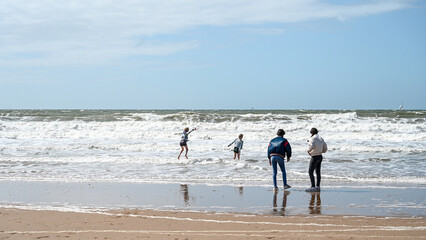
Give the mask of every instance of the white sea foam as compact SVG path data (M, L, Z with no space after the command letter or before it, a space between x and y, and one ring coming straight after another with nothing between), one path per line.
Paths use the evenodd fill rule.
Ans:
M194 112L182 111L8 111L0 112L0 179L10 179L34 181L77 181L184 182L210 184L251 185L263 185L270 184L271 170L266 158L266 147L278 128L284 128L287 133L286 137L292 145L293 155L291 162L286 164L288 178L293 181L306 181L309 157L306 153L306 143L310 127L317 127L329 146L329 152L324 154L323 173L323 180L336 185L343 183L422 185L426 182L426 170L424 164L426 149L426 125L423 111L402 113L386 112L377 112L277 111L202 111ZM180 134L184 127L195 127L199 129L189 135L189 159L182 158L178 160ZM233 154L227 145L241 133L245 134L241 161L233 160Z

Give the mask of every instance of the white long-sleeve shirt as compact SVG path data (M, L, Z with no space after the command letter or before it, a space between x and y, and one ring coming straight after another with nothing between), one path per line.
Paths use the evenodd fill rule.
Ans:
M242 146L243 148L243 143L244 141L238 138L236 138L233 142L228 145L230 145L234 144L234 147L237 147L241 152Z
M324 141L322 137L317 134L315 134L309 139L308 144L309 145L308 152L311 156L316 156L320 155L328 150L326 142Z

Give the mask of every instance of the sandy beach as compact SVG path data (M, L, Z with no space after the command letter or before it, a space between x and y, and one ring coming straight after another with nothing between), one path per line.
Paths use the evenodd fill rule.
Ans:
M426 227L424 207L424 188L393 188L329 187L318 193L305 193L302 187L295 186L289 191L275 193L266 187L247 187L165 184L96 183L24 182L2 181L0 185L0 239L313 239L424 239L426 235Z
M250 214L228 214L170 211L132 210L113 211L94 213L82 213L50 211L46 210L42 211L11 209L2 208L0 212L0 222L1 226L0 239L422 239L426 238L426 224L424 218L353 217L345 216L295 216L287 217L254 215Z

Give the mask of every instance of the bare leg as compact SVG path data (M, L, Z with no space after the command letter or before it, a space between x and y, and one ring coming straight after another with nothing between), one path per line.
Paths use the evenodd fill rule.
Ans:
M238 156L238 160L240 160L240 153L238 153L237 156Z
M180 159L180 157L183 151L184 151L184 147L182 145L181 147L181 151L179 155L178 154L178 159Z
M188 155L187 157L188 151L188 146L187 145L185 146L186 150L185 156L188 160ZM183 150L182 149L182 151L183 151Z
M235 159L237 155L238 154L234 152L234 158L232 159L236 160Z

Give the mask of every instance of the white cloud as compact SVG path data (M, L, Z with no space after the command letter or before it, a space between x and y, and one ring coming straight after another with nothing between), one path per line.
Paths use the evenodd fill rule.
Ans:
M43 66L58 65L101 64L108 64L111 60L124 58L128 56L143 55L165 55L196 48L200 44L196 41L182 42L164 42L146 43L138 44L134 41L123 39L112 39L109 41L98 42L101 40L85 41L72 40L64 41L46 40L44 41L21 45L11 44L4 48L0 48L0 56L0 65L27 65L32 66L36 65Z
M285 32L285 30L281 28L245 28L247 29L243 29L243 32L248 34L261 35L277 35L281 34Z
M254 26L253 30L261 34L277 34L281 29L268 29L258 26L269 23L288 23L327 18L334 18L339 20L376 14L392 11L409 7L409 0L378 0L364 1L359 4L337 5L316 0L161 0L39 0L32 1L24 0L1 0L0 5L0 64L60 65L77 63L90 64L102 63L133 55L147 55L170 54L195 48L200 44L196 41L171 42L152 42L148 41L140 44L141 38L148 38L161 34L174 34L201 26L215 26L242 25L249 29Z

